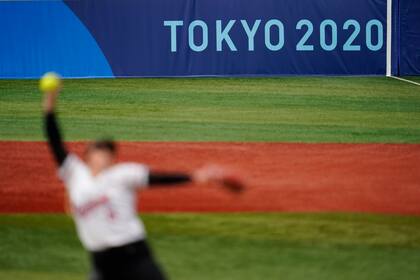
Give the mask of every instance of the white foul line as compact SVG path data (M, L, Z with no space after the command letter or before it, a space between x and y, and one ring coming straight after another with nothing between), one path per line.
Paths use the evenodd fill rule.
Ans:
M396 79L402 81L413 84L419 86L420 86L420 83L415 82L413 81L398 77L394 76L388 76L388 77Z

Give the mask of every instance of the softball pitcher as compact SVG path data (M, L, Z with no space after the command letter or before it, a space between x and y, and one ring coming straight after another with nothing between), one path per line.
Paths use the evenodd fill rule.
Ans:
M139 279L154 280L165 279L164 274L156 263L146 240L145 228L136 211L137 191L145 188L164 185L169 186L190 182L201 184L211 182L216 182L232 191L238 191L242 187L238 180L232 180L232 176L220 167L204 167L190 174L184 173L160 173L152 171L144 164L134 163L115 163L116 147L113 141L105 140L88 143L83 159L74 154L68 152L61 138L54 111L59 89L45 94L43 103L45 130L49 145L58 166L58 173L66 188L70 202L72 215L76 225L79 238L91 257L92 271L89 279L96 280L124 280Z

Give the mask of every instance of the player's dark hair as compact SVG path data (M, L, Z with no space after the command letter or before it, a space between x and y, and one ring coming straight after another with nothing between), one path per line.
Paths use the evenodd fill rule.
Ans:
M116 153L116 145L114 141L110 139L101 139L90 143L88 146L87 151L94 149L104 150L114 154Z

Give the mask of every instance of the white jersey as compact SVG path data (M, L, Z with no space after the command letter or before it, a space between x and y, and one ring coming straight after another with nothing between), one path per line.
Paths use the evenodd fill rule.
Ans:
M140 164L130 163L118 164L94 176L90 172L86 164L76 156L72 154L67 156L59 170L59 176L64 182L67 189L78 234L81 241L85 248L90 251L100 251L112 247L121 246L137 240L144 239L146 235L144 225L138 218L136 208L137 200L136 189L147 186L148 182L149 171L147 167Z

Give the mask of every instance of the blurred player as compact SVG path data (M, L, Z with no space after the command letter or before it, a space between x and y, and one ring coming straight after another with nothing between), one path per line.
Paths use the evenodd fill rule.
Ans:
M121 280L142 279L153 280L166 279L154 260L146 240L146 235L144 225L139 219L136 211L137 191L148 186L171 186L188 182L200 183L217 182L234 192L241 188L241 184L223 169L215 166L202 168L192 174L182 173L160 173L149 170L147 166L135 163L115 163L116 147L112 141L98 141L88 144L83 160L73 154L68 153L62 141L54 113L56 99L59 90L45 93L43 104L45 123L45 130L51 150L59 168L59 176L65 184L77 230L80 240L91 256L92 267L91 280Z

